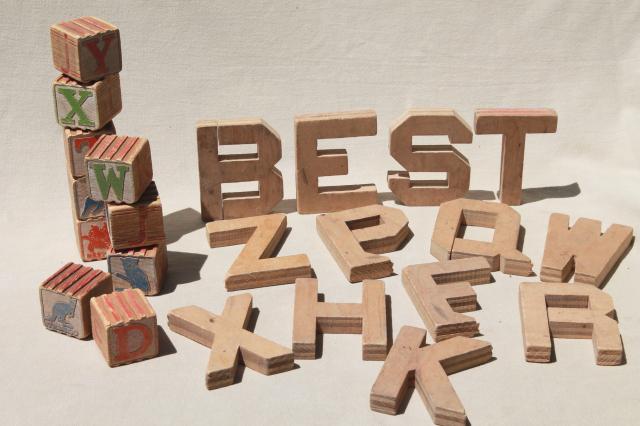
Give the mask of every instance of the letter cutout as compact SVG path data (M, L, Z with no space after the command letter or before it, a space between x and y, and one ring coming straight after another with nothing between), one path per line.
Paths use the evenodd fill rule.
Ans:
M225 280L225 288L230 291L293 283L298 277L312 277L311 265L306 254L302 254L271 258L283 237L286 229L287 221L285 214L278 213L269 215L210 222L205 226L210 247L221 247L247 243L227 273Z
M102 75L106 74L110 71L106 59L111 43L115 40L119 42L117 33L110 33L104 35L101 37L94 38L89 40L84 43L84 47L88 49L95 60L96 64L96 68L93 72L98 75ZM97 45L102 41L102 49Z
M478 309L477 296L471 285L489 283L491 278L490 267L486 259L479 257L408 266L402 270L402 280L404 287L431 335L436 342L457 336L463 336L472 337L478 334L479 324L475 319L461 313Z
M262 119L246 119L244 120L224 120L202 121L197 124L197 133L200 183L201 213L203 221L221 220L260 215L270 213L275 205L283 199L283 184L281 172L274 166L282 157L280 136ZM220 145L257 144L257 154L236 154L222 155L218 153ZM258 181L259 191L222 193L222 184L252 181Z
M378 203L378 194L374 184L334 186L320 187L318 177L344 175L348 174L348 160L346 150L342 149L332 149L318 150L318 139L354 137L359 136L372 136L377 134L377 117L375 111L366 111L299 116L295 118L296 159L297 210L301 214L330 212L372 204Z
M473 136L473 132L466 122L452 109L411 109L398 120L391 128L389 146L392 157L404 167L407 171L390 171L387 178L389 188L402 204L413 206L432 206L464 196L469 189L470 175L470 166L468 160L451 145L412 145L412 136L419 136L447 135L451 144L471 144ZM408 172L447 172L447 180L411 180Z
M520 205L522 200L522 181L526 133L556 133L558 119L556 111L549 109L480 109L475 112L475 131L476 135L493 134L502 134L502 147L500 181L500 202L511 205Z
M463 406L447 376L454 373L486 363L492 359L492 347L490 343L480 340L459 336L424 347L426 331L418 328L403 326L400 331L371 390L370 397L370 408L374 411L393 415L397 414L411 387L415 386L436 425L466 425L467 417Z
M351 282L387 277L393 273L393 264L388 257L379 254L397 250L409 236L411 232L408 226L408 220L401 210L383 205L372 205L343 211L319 215L315 218L318 233L347 279Z
M628 226L616 224L611 225L604 234L601 234L601 222L597 220L578 218L573 227L569 227L569 215L554 213L550 216L541 271L541 280L547 282L567 282L575 270L574 282L590 284L600 288L605 279L633 241L633 228Z
M387 310L384 282L377 280L365 280L363 284L362 303L327 303L318 301L318 287L317 280L312 278L296 279L295 294L293 335L293 352L296 359L316 359L316 345L317 333L330 334L362 334L362 360L385 360L388 349L388 341L386 320Z
M615 314L615 310L611 296L590 284L540 283L520 283L519 298L525 356L527 362L551 362L552 343L551 338L592 339L597 365L622 365L624 355L622 343Z
M265 375L271 375L294 369L294 358L291 350L246 330L248 325L252 308L252 296L247 293L228 297L221 317L196 306L189 306L171 310L168 315L168 325L171 330L207 347L212 348L205 377L207 389L215 389L233 384L235 379L237 367L240 362L251 369Z
M520 215L512 208L505 204L480 201L463 198L443 203L440 207L431 241L430 253L440 261L478 256L485 257L491 266L491 271L499 270L503 273L524 276L530 275L532 271L531 260L517 249L520 227ZM488 242L459 238L461 227L469 225L495 229L492 242Z

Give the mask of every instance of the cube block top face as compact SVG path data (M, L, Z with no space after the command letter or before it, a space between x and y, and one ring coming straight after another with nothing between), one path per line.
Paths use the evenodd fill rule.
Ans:
M43 324L48 329L79 338L86 338L90 333L90 328L88 312L88 299L90 295L100 294L111 291L111 279L108 273L88 267L68 262L40 285L40 294Z
M76 220L76 229L78 245L81 257L83 261L93 261L106 259L111 246L111 242L106 217L101 217L84 220Z
M108 257L108 267L113 279L113 286L115 291L133 288L139 289L146 295L154 295L160 292L166 268L166 246L162 245L158 246L143 247L134 249L111 250Z
M75 179L86 175L85 157L88 152L97 142L100 136L104 134L115 134L115 127L111 121L103 128L96 131L91 131L76 129L64 128L64 137L65 149L70 172Z
M94 338L110 366L116 366L156 356L158 352L157 320L155 312L141 291L137 289L128 289L123 291L102 295L91 300L92 319L91 317Z
M73 20L59 23L51 26L50 31L52 51L54 67L65 75L82 82L89 82L101 79L106 75L121 72L122 65L120 35L117 27L103 20L93 17L82 17Z
M153 171L149 144L147 139L138 137L107 135L102 135L85 156L86 170L88 178L91 197L97 200L129 204L137 202L151 182Z

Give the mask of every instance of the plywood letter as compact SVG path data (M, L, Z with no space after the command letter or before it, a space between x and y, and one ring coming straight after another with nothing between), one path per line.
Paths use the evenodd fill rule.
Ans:
M475 112L475 133L479 135L486 134L502 134L502 149L500 183L500 199L503 203L511 205L521 205L523 169L526 133L555 133L557 128L557 113L551 109L480 109Z
M320 187L318 177L344 175L348 174L348 160L346 150L342 149L332 149L318 150L318 139L354 137L359 136L372 136L377 134L377 119L375 111L359 111L361 112L339 113L299 116L295 118L296 158L297 208L300 214L330 212L372 204L378 203L378 194L374 184L339 186L332 186Z
M201 204L201 214L204 221L227 219L259 215L270 213L275 205L283 199L283 184L281 172L274 166L282 157L280 136L262 119L246 119L244 120L224 120L202 121L198 123L197 128ZM257 154L236 154L222 155L218 153L220 145L236 145L239 144L257 144ZM246 181L258 181L259 191L222 193L222 183L248 182Z
M604 234L601 234L601 222L596 220L580 218L576 221L573 227L569 227L569 215L555 213L550 216L541 271L541 280L548 282L567 282L575 270L575 282L590 284L600 287L605 279L630 245L633 239L633 227L615 224L611 225Z
M387 257L378 254L397 250L407 238L411 232L408 226L408 220L401 210L381 205L372 205L343 211L319 215L316 219L316 225L318 233L343 272L350 282L357 282L367 278L372 279L385 277L393 274L392 261Z
M247 243L238 257L234 262L225 277L225 287L229 291L262 287L282 284L293 283L297 277L311 277L311 268L309 260L306 254L302 254L271 258L283 236L287 225L286 214L275 214L237 219L211 222L206 225L206 232L210 247L220 247Z
M466 199L458 199L444 203L440 207L432 237L430 253L440 261L478 256L484 257L490 263L492 272L499 270L504 273L525 276L531 275L532 265L529 258L517 250L520 227L520 215L512 208L505 204ZM470 240L458 237L462 226L468 226L490 227L494 229L493 241L489 242Z
M463 406L447 376L454 373L480 365L490 361L492 354L492 347L490 343L480 340L459 336L424 347L426 331L418 328L403 326L400 331L388 356L372 388L370 395L370 408L374 411L393 415L397 414L411 387L415 386L432 418L433 422L438 425L466 425L467 417Z
M540 283L520 283L519 295L521 319L526 360L530 362L550 362L552 347L551 336L558 338L592 339L597 365L620 365L623 361L623 347L615 315L615 310L611 296L590 284Z
M366 280L363 284L363 295L361 304L353 303L334 303L318 302L318 287L316 279L308 278L296 279L294 314L293 339L293 351L296 359L316 359L316 339L317 333L331 334L362 334L363 354L363 360L385 360L388 341L386 321L386 303L384 282L376 280Z
M390 152L394 159L404 167L407 171L389 171L387 177L389 188L402 204L413 206L430 206L439 205L443 202L462 197L469 190L470 174L470 166L468 160L451 145L412 145L412 136L421 136L447 135L451 144L463 143L468 144L472 142L473 132L466 122L452 109L412 109L402 116L390 131ZM411 180L408 172L446 172L448 177L444 180Z
M242 362L245 366L262 374L269 375L291 370L294 366L294 359L291 350L259 336L246 330L252 307L252 296L248 293L227 298L222 316L215 315L197 306L190 306L172 310L168 315L168 325L171 330L212 349L206 372L206 385L208 389L214 389L234 384L238 363Z
M432 336L436 342L457 336L463 336L472 337L478 334L479 326L475 319L461 313L476 310L478 306L476 293L470 285L489 283L491 278L490 267L486 259L479 257L468 258L425 264L414 265L404 268L402 274L402 281L405 289Z

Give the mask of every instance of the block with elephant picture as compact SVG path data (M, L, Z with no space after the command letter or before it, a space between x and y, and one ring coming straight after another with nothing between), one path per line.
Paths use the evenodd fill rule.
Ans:
M165 244L151 246L132 249L111 250L108 256L108 268L112 276L114 291L121 291L125 289L139 289L146 295L156 295L161 292L167 269L167 250Z
M110 273L89 267L69 262L44 281L39 288L43 324L47 329L81 339L91 336L90 298L112 292L112 282Z

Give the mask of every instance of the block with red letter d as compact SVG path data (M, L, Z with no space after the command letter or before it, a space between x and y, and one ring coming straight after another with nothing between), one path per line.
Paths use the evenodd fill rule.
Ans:
M107 294L91 299L91 317L93 337L109 366L113 367L155 357L158 353L158 335L156 314L144 295L139 289L128 289L123 291Z

